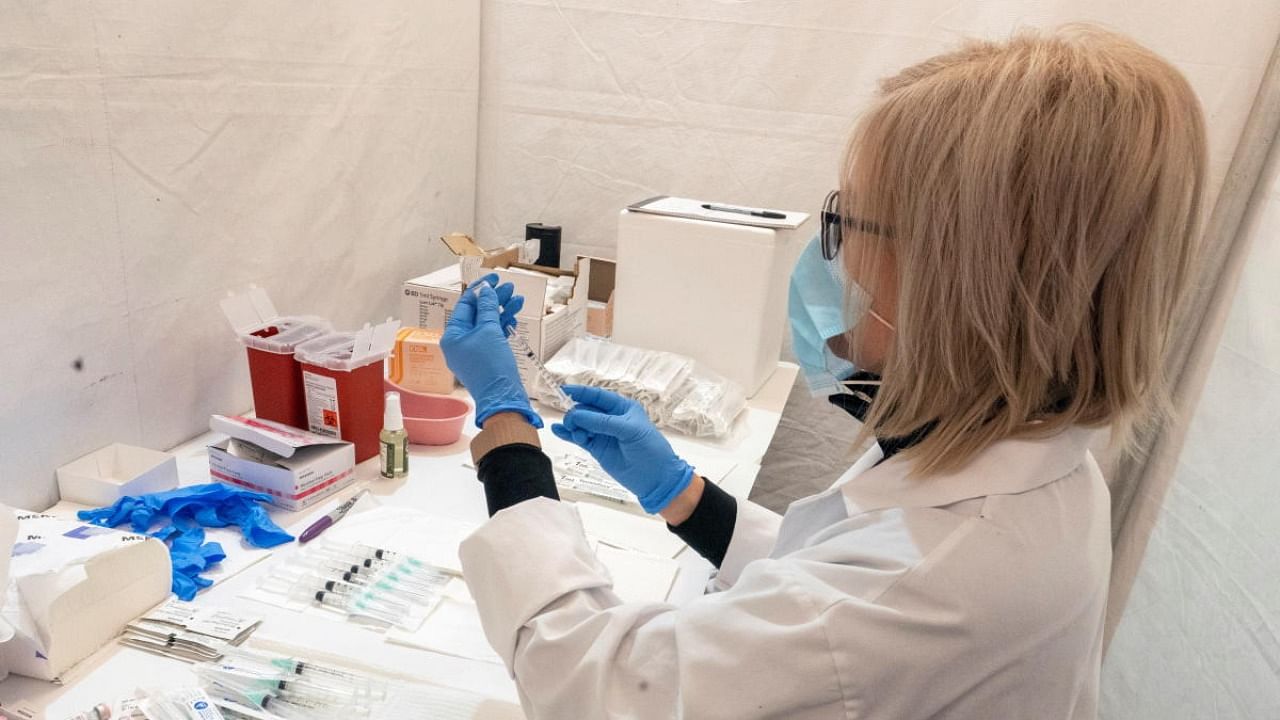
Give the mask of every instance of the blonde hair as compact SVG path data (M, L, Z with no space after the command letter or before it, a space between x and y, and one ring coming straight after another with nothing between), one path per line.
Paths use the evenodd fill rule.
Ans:
M897 271L896 334L885 361L882 384L864 425L864 434L898 438L928 428L925 438L909 450L918 473L955 470L993 442L1010 437L1051 435L1071 425L1112 425L1120 437L1129 438L1135 424L1154 418L1169 404L1161 365L1175 311L1189 279L1206 166L1205 132L1199 103L1184 77L1166 61L1124 36L1084 26L1071 26L1050 35L1020 34L1005 42L973 42L913 66L882 82L879 100L857 126L847 153L841 191L845 244L862 243L890 253ZM884 228L879 236L865 232L868 221Z

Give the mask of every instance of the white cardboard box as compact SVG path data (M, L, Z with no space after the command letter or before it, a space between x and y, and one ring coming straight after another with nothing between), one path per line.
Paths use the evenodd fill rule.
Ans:
M61 500L97 507L111 505L121 497L171 490L178 486L177 460L170 454L139 447L116 443L97 450L57 469L56 473Z
M16 629L13 638L0 645L0 667L14 673L45 680L55 680L71 667L111 641L129 621L168 597L173 575L169 553L164 543L154 538L36 513L17 511L18 541L13 547L7 591L1 604L4 619ZM0 507L1 512L15 512L8 508Z
M619 218L613 339L616 343L682 354L741 385L750 397L761 387L777 366L786 326L787 281L795 259L803 245L807 213L781 213L786 219L760 220L740 214L703 210L700 201L663 197L632 206L665 205L654 211L623 210Z
M319 435L265 420L214 415L210 422L211 430L230 436L208 447L210 473L214 480L270 495L274 505L292 511L306 508L354 483L355 450L351 442Z
M507 270L504 259L498 267L464 266L475 257L460 255L460 262L405 282L402 291L400 320L403 326L413 326L442 331L464 287L464 278L474 279L487 272L495 272L502 282L514 282L517 294L525 296L525 304L518 316L517 332L523 337L540 360L546 361L572 338L585 333L586 311L592 259L579 256L575 264L576 279L568 304L550 314L543 314L544 302L548 287L547 278ZM531 389L535 375L531 363L517 352L516 358L523 382Z

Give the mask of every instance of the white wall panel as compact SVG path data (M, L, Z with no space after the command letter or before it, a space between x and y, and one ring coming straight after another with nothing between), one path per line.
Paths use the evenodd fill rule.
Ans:
M283 312L326 314L343 328L395 314L399 280L445 261L434 236L473 227L479 31L479 3L393 1L374 3L275 1L174 2L151 0L36 3L0 0L0 196L0 330L7 339L0 390L0 501L39 508L55 500L54 467L113 440L166 448L202 431L211 412L245 411L250 402L245 361L216 304L227 291L256 283L267 288Z
M952 46L960 36L1003 37L1017 28L1091 20L1128 33L1176 62L1196 86L1210 118L1215 187L1225 168L1280 23L1280 5L1262 0L1232 0L1213 4L1151 0L1119 3L1096 0L913 1L777 0L769 2L626 2L622 0L487 0L484 4L477 232L490 244L521 237L525 222L563 223L568 252L613 253L616 212L628 203L656 193L690 194L741 202L813 210L834 183L840 151L857 112L865 107L879 77Z

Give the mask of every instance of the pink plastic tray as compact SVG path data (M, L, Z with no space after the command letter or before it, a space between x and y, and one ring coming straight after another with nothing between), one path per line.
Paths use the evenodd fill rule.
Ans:
M460 438L464 422L471 409L470 404L463 400L448 396L418 393L404 389L388 379L383 379L386 391L400 392L405 429L410 443L425 445L450 445Z

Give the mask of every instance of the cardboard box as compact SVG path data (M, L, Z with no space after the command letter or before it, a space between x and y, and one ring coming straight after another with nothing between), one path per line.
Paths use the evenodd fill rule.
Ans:
M397 386L416 393L449 394L454 390L455 377L448 368L440 346L441 331L412 327L406 327L399 330L390 361L388 379Z
M616 283L616 261L591 257L590 262L591 267L586 320L586 330L588 334L606 338L611 337L613 331L615 287Z
M97 450L57 469L56 474L61 499L95 507L111 505L121 497L165 491L177 487L178 479L176 459L173 455L145 448L116 443Z
M572 338L585 332L586 305L594 259L579 256L572 271L522 265L514 261L515 251L484 252L479 250L469 238L455 235L445 239L450 249L458 255L459 263L407 281L402 289L401 321L403 325L442 331L464 287L488 272L495 272L502 282L513 282L517 293L525 297L525 304L518 316L517 332L526 340L538 359L546 361ZM575 280L568 303L548 315L543 312L548 286L548 277L512 271L520 267L533 269L554 276L573 276ZM530 361L517 353L517 364L526 387L532 387L535 375Z
M230 437L208 446L210 473L215 480L270 495L274 505L294 512L309 507L355 482L355 451L352 443L311 433L277 423L249 418L213 415L210 422L211 429Z
M167 546L157 539L42 514L20 511L16 512L18 541L13 547L8 582L3 601L3 617L16 628L14 636L0 646L0 677L6 671L44 680L56 680L70 668L113 640L127 623L169 596L173 573ZM0 512L13 513L11 509L0 506Z
M754 395L777 367L786 326L788 277L798 253L810 235L804 226L810 216L796 212L776 213L784 217L775 219L704 209L705 201L660 196L622 210L618 222L616 300L613 340L621 344L679 353L741 385L749 396Z

